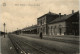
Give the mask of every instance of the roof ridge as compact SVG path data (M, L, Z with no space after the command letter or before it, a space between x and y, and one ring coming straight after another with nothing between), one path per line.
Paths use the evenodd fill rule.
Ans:
M43 16L37 17L40 18L46 15L59 15L57 14L52 12L48 12L48 13L41 15Z
M57 21L65 20L74 14L68 14L70 15L62 16L60 17L62 18L58 17L49 23L53 23Z

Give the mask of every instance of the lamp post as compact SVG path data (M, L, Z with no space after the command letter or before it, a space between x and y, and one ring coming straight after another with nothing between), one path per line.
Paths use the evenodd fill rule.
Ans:
M5 28L6 24L5 23L3 24L4 28L4 39L5 37Z
M6 29L6 33L7 35L7 31Z

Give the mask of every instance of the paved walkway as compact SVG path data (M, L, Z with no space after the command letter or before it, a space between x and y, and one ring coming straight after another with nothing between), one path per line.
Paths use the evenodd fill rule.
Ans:
M0 54L1 54L1 35L0 37Z
M17 54L16 50L15 49L7 35L4 39L3 35L1 38L1 53L4 54Z
M68 35L60 36L48 36L44 35L46 36L43 35L43 38L54 38L61 39L70 40L74 40L79 41L79 36ZM35 37L39 37L39 35L33 34L20 34L22 35Z
M68 43L75 44L79 45L79 40L80 42L79 37L80 36L69 36L71 35L67 36L68 35L64 36L43 36L43 39L48 40L50 40L55 41ZM22 36L26 36L34 38L40 39L39 35L33 34L21 34Z

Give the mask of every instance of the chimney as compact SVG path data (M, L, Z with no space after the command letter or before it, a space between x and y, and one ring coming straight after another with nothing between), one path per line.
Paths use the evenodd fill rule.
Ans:
M59 18L61 18L61 13L59 13Z
M51 14L50 10L49 13L50 14Z
M63 15L66 16L66 14Z
M72 14L74 14L74 10L72 10Z

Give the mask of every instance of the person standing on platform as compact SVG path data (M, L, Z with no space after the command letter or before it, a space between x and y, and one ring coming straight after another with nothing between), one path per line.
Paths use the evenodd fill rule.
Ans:
M43 38L42 33L41 31L40 33L40 38L42 39Z

